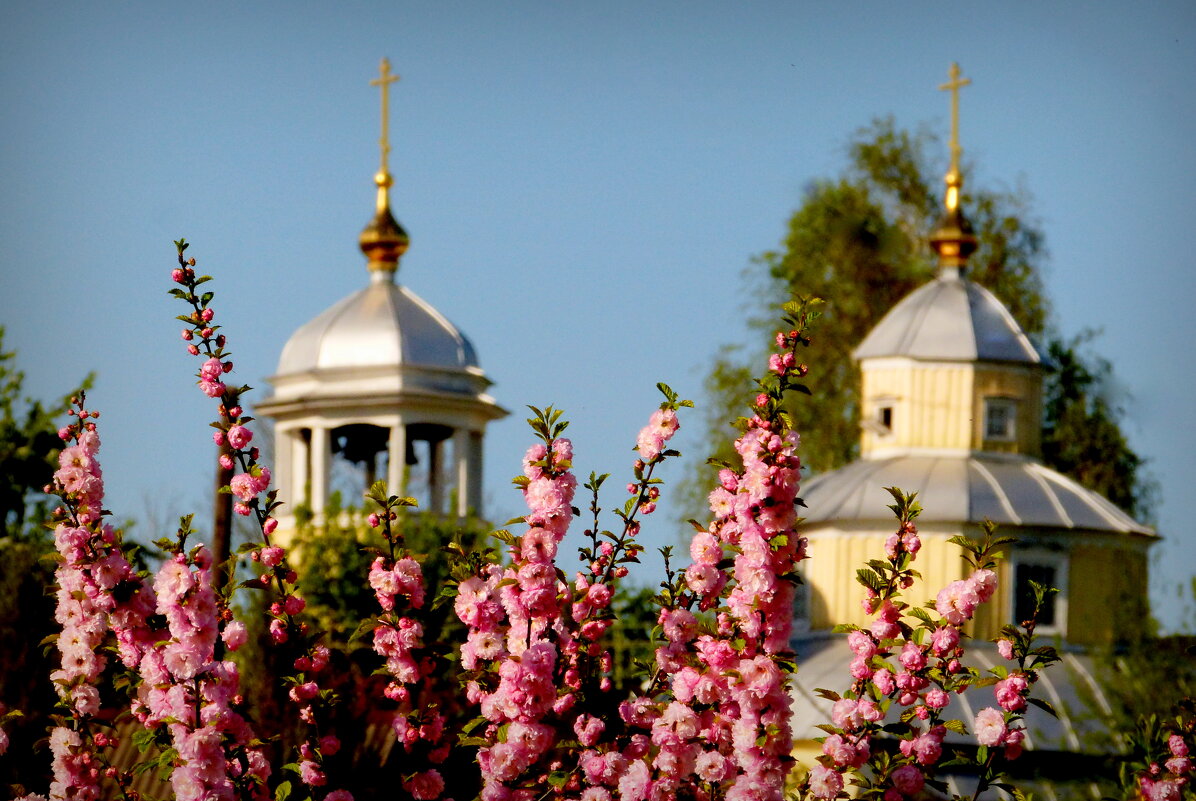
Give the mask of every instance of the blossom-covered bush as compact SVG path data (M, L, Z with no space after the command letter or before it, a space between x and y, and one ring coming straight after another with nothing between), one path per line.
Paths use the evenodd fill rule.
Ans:
M783 408L809 369L800 359L818 301L787 303L781 332L735 443L736 460L722 464L709 498L711 518L694 524L687 565L674 567L670 548L658 596L653 660L630 697L616 694L609 638L613 599L643 550L637 535L662 498L661 464L680 455L669 446L690 403L662 384L663 400L636 437L625 501L604 511L599 496L609 476L593 474L579 487L560 411L532 408L533 443L515 480L529 511L495 534L498 546L469 550L455 545L452 581L433 599L418 555L407 549L400 524L410 501L377 484L369 490L372 561L359 578L377 604L360 628L386 681L377 703L388 711L401 771L392 795L426 801L445 797L447 763L455 750L475 748L483 801L672 801L779 801L791 785L801 797L840 798L852 782L858 795L896 801L937 785L947 731L975 734L979 789L1004 786L999 768L1021 750L1024 711L1038 672L1057 658L1049 648L1033 647L1033 626L1003 629L999 648L1010 664L985 679L964 664L965 624L996 589L995 556L1005 541L957 539L973 569L967 578L941 587L931 606L915 607L902 598L917 576L911 565L920 549L914 500L893 489L899 525L880 558L859 573L871 625L844 630L854 655L845 693L826 693L835 703L818 763L793 777L790 678L796 666L789 642L799 563L811 556L799 529L800 439ZM328 759L339 751L329 643L312 624L289 552L275 539L277 501L242 402L247 387L232 384L233 362L202 277L180 240L171 293L187 305L182 336L187 352L200 359L196 388L217 403L214 437L237 513L254 522L261 538L241 549L254 570L223 593L213 589L213 572L240 564L218 565L184 519L175 538L157 541L165 559L154 575L132 569L120 534L105 522L96 417L79 397L53 489L62 500L55 512L61 667L54 675L63 713L51 734L55 799L134 798L129 776L106 761L114 719L135 719L143 769L167 774L175 799L353 799ZM230 594L237 588L266 594L269 640L289 666L280 681L302 733L294 752L273 765L244 712L237 665L225 656L244 645L248 630L235 616ZM466 634L453 654L463 699L477 714L456 730L444 702L446 644L427 641L425 621L436 603L450 603ZM1143 792L1162 798L1191 771L1186 742L1178 733L1166 765L1142 779ZM971 721L944 719L951 695L991 685L994 701ZM567 569L559 546L572 525L586 526L579 564Z

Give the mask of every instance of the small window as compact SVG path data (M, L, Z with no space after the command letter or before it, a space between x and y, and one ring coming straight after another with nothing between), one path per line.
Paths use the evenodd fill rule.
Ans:
M1050 588L1056 588L1058 592L1045 594L1037 621L1037 630L1045 634L1063 634L1065 629L1067 580L1066 559L1060 554L1036 553L1016 557L1013 564L1012 621L1017 624L1029 619L1034 613L1035 598L1031 582Z
M886 405L878 407L878 423L884 428L891 431L893 426L893 407Z
M984 439L995 441L1013 441L1016 433L1016 401L1008 398L986 398L984 412Z

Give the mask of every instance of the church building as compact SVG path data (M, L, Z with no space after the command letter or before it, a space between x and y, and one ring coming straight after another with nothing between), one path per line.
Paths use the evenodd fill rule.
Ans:
M810 559L797 615L799 665L795 703L795 735L812 739L827 703L813 694L816 687L843 691L852 655L844 640L829 633L836 624L867 625L855 572L870 559L883 558L885 540L897 527L886 486L917 494L923 510L917 521L923 546L914 565L924 578L907 599L916 605L971 571L950 538L961 534L979 540L985 520L998 524L998 534L1017 538L998 567L999 591L970 624L971 651L981 669L1003 661L984 641L994 639L1004 623L1028 619L1034 607L1029 581L1059 588L1040 615L1037 633L1041 642L1057 644L1065 662L1045 671L1037 692L1064 714L1058 722L1036 708L1029 715L1028 749L1082 752L1084 726L1069 717L1086 712L1080 697L1102 698L1087 653L1094 647L1113 646L1120 632L1137 630L1147 615L1147 552L1158 536L1104 498L1041 463L1044 361L999 298L967 277L967 261L978 242L962 209L957 98L955 94L944 215L930 242L938 258L938 275L893 307L853 351L861 371L861 458L841 469L815 477L802 485ZM969 725L979 707L949 710ZM949 88L955 93L964 83L953 64ZM992 702L983 689L971 692L982 707Z
M299 327L285 345L271 381L274 393L257 406L257 411L274 422L276 481L282 502L280 528L294 531L298 507L320 521L334 492L339 492L344 505L361 505L363 492L376 480L385 479L390 494L416 496L421 510L456 517L481 514L483 442L487 423L507 414L488 393L489 385L470 340L442 314L395 279L410 238L391 213L389 194L393 181L388 165L388 86L398 79L383 59L379 78L372 81L382 92L381 165L375 177L376 212L358 238L366 260L367 285Z

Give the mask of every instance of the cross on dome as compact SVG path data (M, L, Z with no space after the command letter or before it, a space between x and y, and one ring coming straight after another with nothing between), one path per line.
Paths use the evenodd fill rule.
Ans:
M379 186L377 211L381 212L388 208L388 195L387 191L393 181L388 168L388 157L390 150L388 130L389 115L388 100L390 84L394 83L400 80L399 76L390 72L390 64L388 58L382 58L379 69L379 77L370 81L370 85L379 87L381 98L381 134L379 142L380 148L380 167L374 181Z

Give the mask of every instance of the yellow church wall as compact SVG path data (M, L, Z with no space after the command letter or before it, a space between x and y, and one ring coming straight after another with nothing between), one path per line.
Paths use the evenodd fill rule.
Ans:
M839 624L869 625L873 618L864 614L861 604L864 593L863 588L855 580L856 572L872 559L885 559L884 543L891 531L863 530L854 532L824 531L808 530L810 560L805 565L804 576L810 591L810 627L815 630L827 630ZM922 530L921 537L923 545L914 566L923 575L923 581L910 589L906 596L908 602L919 605L933 598L940 588L950 582L967 576L966 567L958 547L946 541L957 532Z
M1041 421L1039 417L1041 406L1041 379L1039 371L1029 368L984 364L975 366L973 392L971 403L971 449L1038 456L1041 450ZM1015 439L1010 442L986 440L984 436L985 398L1009 398L1016 401L1016 418Z
M872 425L864 429L861 444L862 455L866 456L873 451L894 448L901 449L919 447L942 449L966 449L971 446L973 425L973 366L969 364L943 363L924 363L906 359L878 359L862 364L862 419L878 421L880 406L893 406L892 433L884 434Z

